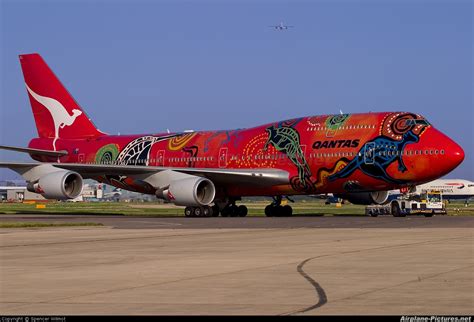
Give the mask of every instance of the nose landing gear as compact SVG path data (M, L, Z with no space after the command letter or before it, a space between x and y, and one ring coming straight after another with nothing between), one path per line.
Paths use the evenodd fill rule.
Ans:
M265 215L268 217L288 217L292 216L293 212L291 206L287 205L282 206L281 204L282 198L281 196L275 196L273 201L270 205L266 206L265 211ZM287 199L293 202L292 200L287 197Z

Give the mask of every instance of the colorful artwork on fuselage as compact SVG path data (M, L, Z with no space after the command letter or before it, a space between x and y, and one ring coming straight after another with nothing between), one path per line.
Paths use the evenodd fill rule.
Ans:
M132 142L128 143L118 156L116 160L117 164L135 165L139 163L139 160L144 160L144 162L148 162L149 158L149 154L152 146L156 143L162 141L182 136L179 134L173 134L159 137L153 136L144 136L136 138ZM145 164L148 165L148 163Z
M347 178L355 171L359 169L365 174L375 178L383 180L390 183L398 184L402 184L406 182L406 180L395 179L387 173L387 169L393 162L398 161L398 170L404 173L407 169L403 161L402 155L399 151L403 151L407 144L418 142L419 138L411 130L402 135L402 141L397 141L384 136L380 136L372 140L365 143L355 158L350 161L342 170L332 175L327 178L330 182L340 178Z
M201 166L197 156L200 151L206 155L206 150L228 148L230 161L220 162L220 155L216 156L219 162L219 166L239 168L275 168L280 164L291 173L289 180L291 188L297 193L316 193L326 185L339 179L350 179L352 174L358 170L368 176L393 184L405 184L406 180L394 177L393 170L387 170L394 162L398 163L398 171L402 173L407 171L402 155L407 145L418 142L420 136L429 124L420 116L415 114L398 112L385 115L378 127L378 136L373 137L374 131L367 131L365 126L351 133L349 137L340 137L337 131L347 131L348 127L357 126L360 122L346 126L351 116L346 114L304 118L312 126L311 142L307 136L303 144L298 125L303 119L299 118L279 122L252 132L243 130L183 133L160 136L144 136L136 138L127 143L121 151L118 144L107 144L100 148L95 155L95 162L106 164L110 162L133 165L148 165L152 148L155 143L162 142L159 149L178 154L166 154L168 159L173 158L187 167ZM329 163L328 159L320 159L322 167L311 169L305 154L305 145L314 149L351 149L356 148L362 145L352 159L345 156ZM133 183L135 189L138 183L122 178L108 178L108 180L122 186ZM351 184L342 185L351 189L360 185L358 181L350 180ZM337 137L328 139L328 131L332 131L330 135ZM277 161L289 159L289 163Z
M188 156L187 167L191 167L189 168L195 167L195 161L198 154L199 149L198 146L193 145L193 146L188 147L184 147L183 146L182 151L188 154Z
M268 136L266 132L255 135L251 138L242 150L242 154L235 162L236 168L274 168L277 162L274 158L266 158L266 154L269 155L273 155L276 153L276 149L272 146L267 146L267 151L263 151L262 146L264 146L267 141Z
M114 161L115 161L119 154L119 146L116 144L107 144L98 150L95 156L95 162L99 164L109 164Z
M276 150L285 154L289 159L298 169L298 177L290 179L292 186L299 190L305 191L312 189L311 175L311 171L307 163L300 144L300 137L297 130L289 126L278 126L272 125L265 130L268 132L268 139L263 148L264 152L270 144L275 147Z
M168 149L171 151L178 151L185 147L185 145L198 133L194 132L192 133L188 133L177 136L172 137L169 141L168 144Z
M416 120L425 120L420 115L409 113L397 112L399 113L393 113L386 116L382 123L380 134L395 140L402 140L403 134L411 130L415 135L420 136L425 129L427 128L427 124L416 124ZM415 122L408 122L408 120L415 120Z
M324 167L318 170L315 186L316 190L321 188L326 184L327 180L328 177L340 171L345 168L350 161L350 160L346 158L342 158L335 162L335 163L333 167L332 168L328 168Z
M222 131L217 131L212 134L205 140L204 145L203 151L206 152L209 150L209 146L212 141L217 138L222 136L223 138L220 140L219 145L225 145L231 142L232 142L234 148L238 149L242 138L240 135L241 130L224 130Z
M394 113L387 116L383 122L381 128L381 135L365 143L354 158L348 162L344 168L333 174L326 177L329 182L348 177L358 169L367 175L393 184L403 184L408 181L399 179L394 178L387 173L388 167L394 162L398 162L398 171L404 173L407 169L403 161L403 155L406 145L418 142L421 135L428 125L414 122L406 122L409 120L422 120L420 116L410 113ZM346 158L338 160L346 162Z
M336 130L340 127L349 119L350 115L348 114L341 114L337 115L329 116L326 121L326 127L330 130Z

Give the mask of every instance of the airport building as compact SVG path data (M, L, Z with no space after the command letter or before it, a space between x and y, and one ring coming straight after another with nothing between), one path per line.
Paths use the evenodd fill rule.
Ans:
M0 189L0 200L3 201L21 202L26 201L45 201L46 199L40 194L34 193L27 190L25 186L11 186L7 187L4 187L4 189ZM104 198L103 188L103 184L85 184L82 191L81 195L71 201L80 201L100 199Z

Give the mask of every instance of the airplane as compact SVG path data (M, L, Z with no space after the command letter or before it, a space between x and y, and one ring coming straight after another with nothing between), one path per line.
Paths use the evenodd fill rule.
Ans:
M31 139L27 148L6 146L10 150L27 153L37 162L0 162L0 167L5 167L17 172L26 180L28 189L50 199L72 199L80 195L84 179L91 179L123 189L152 195L185 208L185 216L244 216L248 213L245 205L236 206L236 201L248 196L262 196L273 197L273 202L264 208L266 216L292 216L291 205L281 205L282 198L293 195L336 194L355 204L379 204L386 201L389 190L398 189L428 182L447 174L464 160L464 151L458 144L437 129L422 115L411 112L387 112L309 116L274 122L245 129L162 133L135 135L109 135L99 130L58 79L38 53L19 55L27 93L30 101L39 137Z
M292 28L295 26L286 25L285 26L283 22L279 22L281 23L278 25L274 25L268 26L275 29L276 30L286 30L290 28Z
M115 188L110 192L104 192L103 195L103 199L114 200L118 200L122 194L122 189L120 188Z
M408 192L411 194L419 195L425 192L434 190L442 192L443 200L453 201L456 200L464 200L468 204L470 199L474 198L474 182L462 179L438 179L433 181L405 189L390 190L388 193L388 197L387 202L396 199L403 194ZM327 194L311 195L312 198L325 200L327 204L342 202L343 200L331 193Z
M452 201L455 200L464 200L468 204L470 199L474 197L474 182L466 180L460 179L438 179L433 181L416 186L410 191L415 194L420 194L432 190L436 190L441 192L444 200ZM394 190L389 192L389 199L395 198L401 195L401 190Z

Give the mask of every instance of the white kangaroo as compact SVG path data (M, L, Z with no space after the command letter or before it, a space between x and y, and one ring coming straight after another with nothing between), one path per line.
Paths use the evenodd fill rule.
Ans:
M64 106L58 101L52 98L42 96L38 94L31 90L27 84L26 85L27 89L34 99L47 108L51 115L54 121L55 137L53 141L53 147L56 152L56 142L59 137L59 129L68 126L72 125L77 117L83 112L77 109L72 109L73 115L70 115Z

